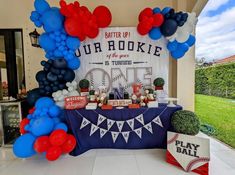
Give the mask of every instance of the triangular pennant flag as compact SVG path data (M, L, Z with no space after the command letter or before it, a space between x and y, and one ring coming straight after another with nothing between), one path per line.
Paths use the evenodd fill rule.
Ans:
M119 132L114 132L112 131L111 133L113 141L114 144L119 134Z
M83 117L82 122L80 128L81 129L82 129L89 124L90 124L90 121Z
M141 139L142 137L142 128L138 128L133 131L136 133Z
M108 119L107 120L107 127L109 131L110 129L113 125L115 122L114 120Z
M151 122L145 125L144 126L149 132L153 134L153 132Z
M90 136L94 134L99 127L93 124L91 125Z
M144 119L143 114L140 114L140 115L135 118L135 119L141 123L143 126L144 124Z
M103 116L99 114L98 117L97 126L98 126L105 120L107 119Z
M119 131L120 133L122 129L124 124L124 121L116 121Z
M100 129L100 138L101 138L106 134L108 130L101 128Z
M153 119L153 122L162 127L163 128L162 122L161 121L160 116L157 116L157 117Z
M129 132L121 132L122 135L126 142L127 144L129 137L129 133L131 132L127 131Z
M126 121L132 130L134 130L134 119L131 119Z

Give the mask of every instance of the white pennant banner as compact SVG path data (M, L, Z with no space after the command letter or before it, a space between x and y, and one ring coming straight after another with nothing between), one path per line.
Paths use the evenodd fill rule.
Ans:
M141 123L143 126L144 124L144 119L143 114L140 114L140 115L135 118L135 119Z
M124 124L124 121L116 121L118 128L118 129L120 133L122 129Z
M105 119L106 121L106 117L103 116L99 114L97 124L98 127Z
M131 119L126 121L132 130L134 130L134 119Z
M112 138L113 140L113 142L114 144L119 134L119 132L115 132L111 131Z
M90 136L94 134L97 130L98 128L99 130L99 127L93 124L91 125Z
M89 124L90 124L90 121L88 120L84 117L82 118L82 122L80 128L81 129L82 129Z
M138 128L133 131L140 137L138 138L142 138L142 128Z
M126 142L127 144L128 141L130 132L129 131L127 132L121 132L122 135Z
M100 129L100 138L101 138L106 134L108 130L102 128L98 128Z
M110 129L113 125L115 122L114 120L108 119L107 120L107 127L109 131Z
M153 132L151 122L145 125L144 126L149 132L153 134Z
M162 122L161 121L160 116L157 116L157 117L153 119L153 122L162 127L163 128Z

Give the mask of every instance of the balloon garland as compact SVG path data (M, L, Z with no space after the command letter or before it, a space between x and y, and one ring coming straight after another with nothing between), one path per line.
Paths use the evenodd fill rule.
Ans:
M137 27L137 30L140 35L148 35L153 40L157 40L164 36L168 41L167 48L171 54L174 59L178 59L184 56L187 51L195 44L195 38L192 34L196 24L197 20L196 14L194 13L175 12L175 10L169 7L166 7L162 10L157 7L153 9L149 8L144 8L139 15L139 23Z
M61 154L66 154L71 152L76 146L76 140L74 136L70 134L67 134L68 129L63 117L63 103L65 96L78 95L76 90L77 84L74 80L75 76L74 70L78 69L80 66L80 60L75 56L75 52L80 46L80 41L83 41L86 37L95 38L99 32L99 28L108 27L112 19L111 13L107 7L103 6L98 7L91 13L86 6L82 6L77 2L71 3L67 5L65 1L61 0L60 3L61 9L56 7L52 7L44 0L35 0L34 5L36 11L32 11L30 18L36 27L43 27L45 32L40 36L39 41L40 46L46 52L45 57L49 60L40 62L44 69L36 73L36 79L39 85L39 87L28 92L27 99L29 105L34 106L29 112L27 118L23 119L20 124L20 130L21 136L17 138L13 146L13 151L16 156L20 158L27 158L36 154L36 153L45 155L46 159L49 161L57 160ZM56 103L52 98L52 93Z
M16 156L22 158L27 158L37 154L44 154L48 161L52 161L57 160L62 153L66 154L72 151L75 147L77 143L75 138L72 134L67 134L68 128L64 120L63 115L64 99L65 97L77 95L77 83L74 81L76 73L72 72L80 67L80 60L75 55L75 50L80 47L80 42L88 38L92 39L98 36L100 28L104 28L110 25L112 18L111 13L107 7L103 6L98 6L92 13L86 6L80 6L79 2L67 4L64 0L60 0L60 9L56 7L52 7L44 0L35 0L34 5L36 11L32 11L30 18L36 27L43 27L45 32L39 37L39 43L41 47L46 52L45 57L49 60L40 62L44 69L35 74L39 87L28 92L27 99L28 103L33 107L29 112L27 118L23 119L20 124L20 131L22 135L16 140L13 146L13 151ZM136 30L142 35L148 35L152 40L157 40L164 36L168 41L167 47L173 58L177 59L182 57L195 42L195 38L192 34L194 28L197 20L195 14L185 13L181 12L175 13L174 9L167 7L162 10L158 8L147 8L142 11L139 16L139 23Z

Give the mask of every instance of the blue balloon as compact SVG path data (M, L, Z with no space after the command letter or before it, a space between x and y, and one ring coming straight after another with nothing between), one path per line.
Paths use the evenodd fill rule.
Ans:
M31 14L30 18L32 22L33 20L33 22L39 19L40 18L40 14L36 11L32 11Z
M53 130L54 126L54 122L51 118L47 117L43 117L36 119L32 125L31 124L30 130L33 135L38 136L46 135L50 134Z
M154 14L161 13L161 9L158 7L157 7L153 9L153 12Z
M44 25L43 26L45 31L48 32L52 32L60 30L63 28L63 16L60 14L59 9L55 8L51 9L47 11L43 14L41 19Z
M59 58L63 57L63 52L59 51L60 50L55 50L54 52L54 56Z
M170 11L172 9L170 7L166 7L160 12L164 15Z
M178 43L175 39L173 42L168 42L167 47L167 49L171 52L176 50L178 46Z
M28 133L26 134L25 134L16 139L16 140L13 146L13 151L15 155L16 156L20 158L27 158L32 156L36 153L34 149L34 143L36 139L32 134Z
M67 125L66 125L63 123L59 123L55 126L54 130L62 129L63 130L66 132L68 131L68 129Z
M34 5L35 8L38 13L42 14L46 11L50 9L50 7L48 3L44 0L35 0Z
M162 35L160 29L158 27L154 27L154 29L153 27L149 33L149 37L154 40L156 40L160 39Z
M69 49L75 50L79 48L80 46L80 40L77 38L72 37L68 37L66 41L66 43Z
M183 52L187 52L189 49L189 47L187 43L181 43L179 44L177 49Z
M56 49L56 44L54 40L49 37L50 36L45 33L43 33L39 38L39 43L42 48L47 51L52 51Z
M196 40L195 36L192 35L191 34L186 42L190 47L194 45L196 41Z
M185 52L178 50L171 52L171 56L175 59L178 59L184 56Z
M58 106L55 105L49 108L49 115L52 117L59 117L59 116L61 112L61 108Z
M55 126L56 125L59 123L61 123L61 119L57 117L56 118L52 118L54 122Z
M75 70L79 68L80 66L80 59L74 56L74 58L68 61L68 67L73 70Z
M161 27L161 31L162 35L166 36L167 37L172 35L176 32L178 25L176 21L172 19L167 19L167 21L166 19Z
M48 108L54 105L54 102L51 98L47 97L43 97L37 100L35 105L36 109Z

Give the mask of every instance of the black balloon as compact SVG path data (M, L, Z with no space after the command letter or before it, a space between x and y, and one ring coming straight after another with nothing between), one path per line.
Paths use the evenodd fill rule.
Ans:
M178 26L176 21L172 19L166 19L168 20L164 21L163 25L161 27L161 33L166 37L173 35L176 31Z
M27 93L27 102L28 102L30 106L34 106L35 102L41 97L40 89L38 88L36 88L32 90Z
M57 81L57 79L58 79L56 75L51 72L50 71L47 75L47 79L52 82Z
M36 75L36 79L38 82L43 81L46 77L46 73L42 70L43 71L39 71Z
M70 82L74 80L75 76L75 74L73 70L69 69L67 69L65 74L64 74L63 78L66 82Z

